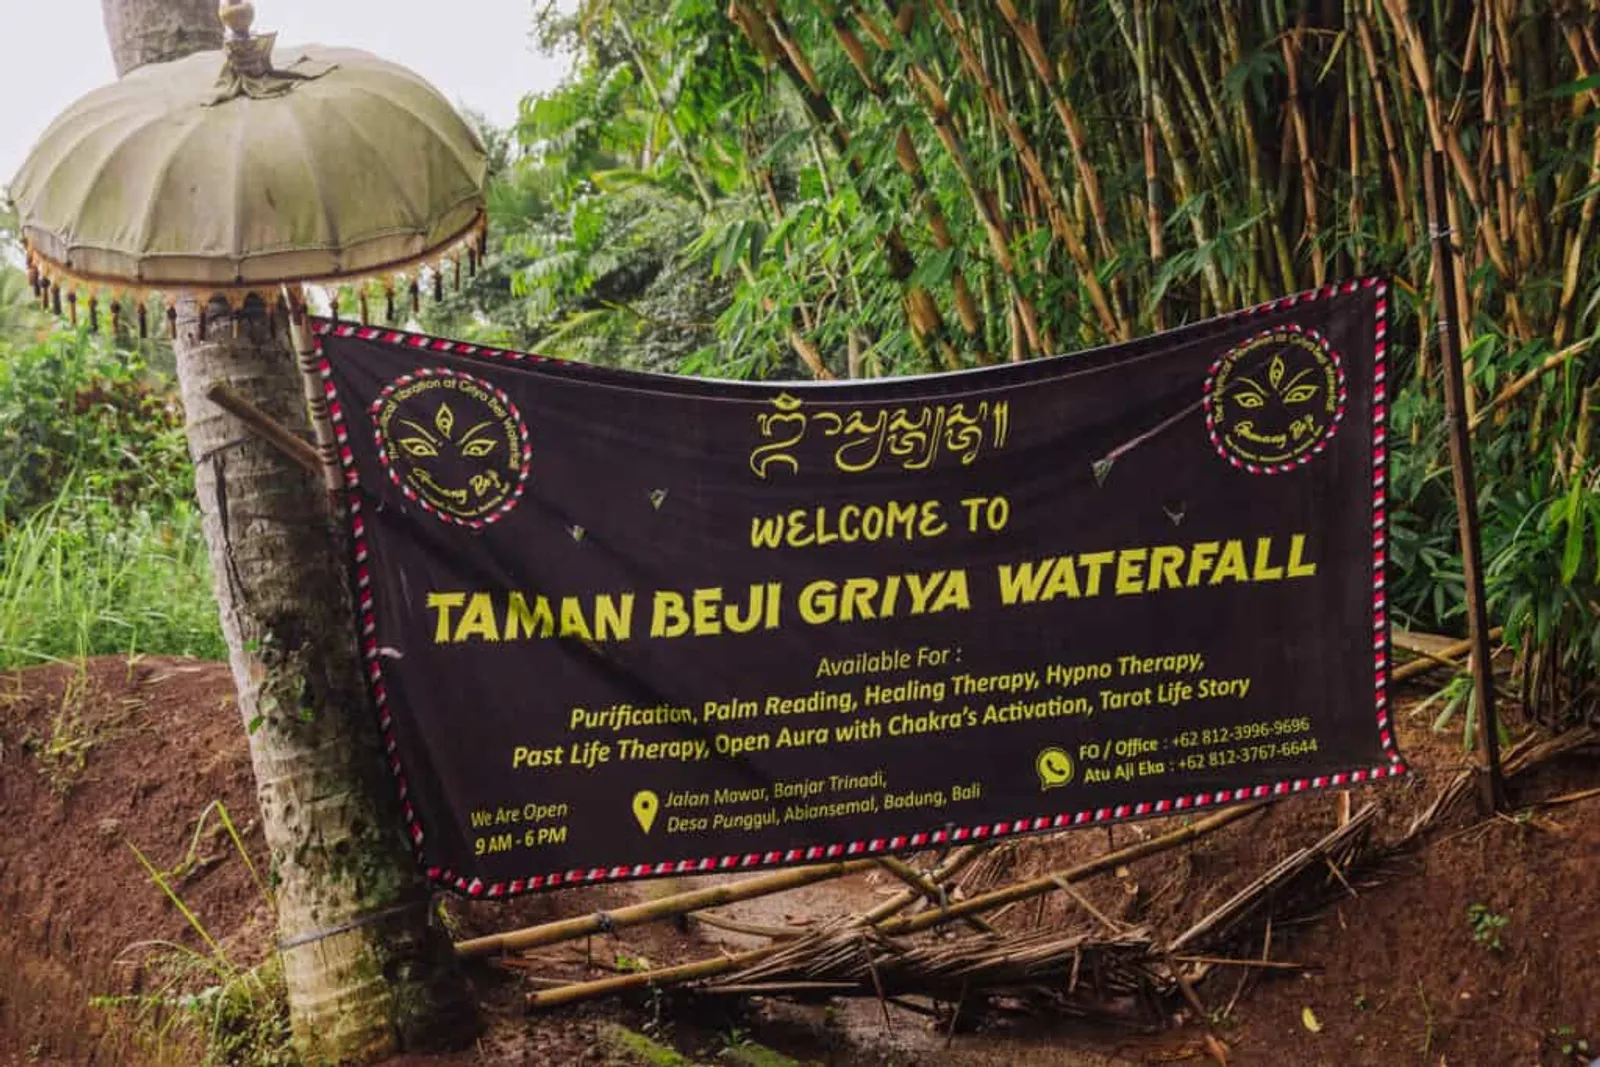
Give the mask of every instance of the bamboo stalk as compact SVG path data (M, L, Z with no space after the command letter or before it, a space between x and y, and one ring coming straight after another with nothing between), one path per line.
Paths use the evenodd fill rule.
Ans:
M1347 150L1350 186L1347 207L1347 217L1350 237L1353 274L1359 275L1365 272L1365 243L1363 239L1361 123L1362 110L1359 105L1360 93L1355 46L1346 40L1344 56L1346 87L1348 138ZM1353 0L1346 0L1346 25L1352 21ZM1346 798L1341 811L1347 822L1349 814L1349 804Z
M1115 254L1108 215L1097 174L1090 160L1083 123L1061 85L1055 69L1047 57L1036 23L1021 16L1012 0L996 0L996 5L1035 69L1065 130L1076 175L1088 201L1096 226L1096 235L1102 256L1108 258Z
M1187 208L1185 212L1197 249L1205 249L1212 239L1203 213L1196 202L1198 187L1188 162L1189 152L1180 141L1167 97L1153 68L1150 0L1135 0L1131 14L1123 0L1109 0L1117 19L1119 31L1134 57L1139 75L1146 175L1146 224L1159 223L1159 217L1152 218L1155 202L1152 196L1152 177L1158 165L1152 130L1158 131L1166 151L1167 164L1171 169L1179 203ZM1206 255L1202 268L1202 281L1215 309L1220 312L1226 305L1220 270L1214 258ZM1133 23L1131 34L1127 25Z
M1429 50L1418 27L1405 6L1406 0L1381 0L1398 36L1411 73L1424 104L1428 127L1435 149L1445 153L1475 216L1482 218L1485 214L1483 201L1473 170L1461 144L1458 132L1445 122L1428 59ZM1484 239L1488 255L1509 285L1516 276L1493 227L1479 227L1478 232ZM1463 227L1457 211L1450 216L1450 226L1459 232ZM1463 306L1467 306L1463 287L1458 297Z
M715 201L695 159L689 152L681 129L627 25L627 19L618 19L617 23L631 58L658 112L663 115L680 156L703 207L708 213L713 209ZM801 334L791 323L785 326L786 339L812 375L819 380L832 380L835 376L827 367L820 352L812 342ZM739 265L746 282L754 287L757 280L748 262L740 258ZM773 207L781 216L781 207L774 196ZM773 305L768 299L763 305L770 311Z
M1409 192L1411 188L1400 160L1400 154L1377 57L1371 26L1364 9L1364 0L1353 0L1357 35L1367 73L1363 86L1369 86L1377 111L1386 161L1393 187L1393 199L1400 217L1401 228L1408 246L1417 242L1417 232L1411 216L1412 197ZM1427 375L1422 353L1419 349L1419 377L1425 379Z
M1292 255L1282 228L1278 220L1277 199L1266 193L1266 181L1262 172L1260 147L1248 110L1242 103L1238 108L1236 122L1243 141L1248 168L1252 214L1259 216L1267 232L1267 244L1274 254L1283 292L1291 292L1299 288ZM1235 69L1243 62L1242 45L1236 13L1232 4L1221 4L1224 43L1228 69Z
M919 92L935 132L957 170L963 185L983 226L995 261L1010 291L1031 352L1037 354L1045 351L1040 332L1037 314L1020 281L1011 248L1011 231L1003 216L997 211L993 196L983 184L951 116L948 102L938 84L919 63L908 61L906 67L907 76ZM898 26L904 9L896 7L894 0L886 0L886 5Z
M1152 269L1158 276L1165 257L1165 251L1159 202L1160 190L1156 149L1153 96L1147 51L1142 33L1142 19L1130 31L1127 5L1113 0L1111 9L1116 13L1118 29L1134 58L1139 93L1143 168L1145 191L1143 213ZM1153 328L1159 331L1165 328L1164 309L1156 305L1148 308Z
M937 196L931 188L914 141L908 129L903 124L896 130L894 158L911 183L920 209L926 218L936 249L945 250L956 246L949 225ZM952 271L951 283L958 317L974 346L978 363L991 363L994 357L987 347L983 320L963 270L957 265ZM863 44L844 19L836 13L831 21L835 35L865 88L887 108L890 104L886 88L872 73L870 59Z
M1034 147L1003 100L976 53L964 27L955 17L944 0L932 0L932 4L956 46L962 63L968 74L978 86L991 114L1004 131L1045 210L1052 233L1063 242L1079 273L1078 281L1086 290L1106 337L1113 340L1125 340L1128 336L1127 326L1112 310L1082 238L1056 194Z
M1186 213L1196 248L1206 249L1213 237L1203 211L1197 204L1199 188L1188 162L1185 147L1181 142L1165 95L1158 81L1154 83L1152 104L1156 125L1166 150L1180 201L1190 207ZM1220 269L1214 257L1206 256L1202 268L1202 279L1217 314L1227 309Z
M1509 402L1548 372L1564 365L1578 355L1590 351L1593 342L1586 339L1567 346L1561 350L1550 355L1537 367L1527 372L1503 388L1488 405L1481 408L1470 422L1469 429L1475 430L1497 410Z
M771 0L765 4L763 30L753 37L747 25L757 21L757 15L740 0L734 0L729 9L741 12L736 21L759 49L758 37L778 46L768 54L799 94L811 118L832 142L863 201L881 207L881 198L872 183L864 180L864 167L849 150L850 136L824 90L806 54L788 30L787 24ZM901 285L905 314L916 338L932 342L945 352L947 360L954 356L937 304L922 286L908 284L915 265L897 224L890 224L884 235L885 259L891 278Z
M1527 192L1533 174L1526 146L1524 121L1525 97L1517 75L1515 43L1517 39L1511 28L1512 6L1502 0L1494 5L1494 32L1501 61L1506 118L1502 131L1506 152L1512 221L1510 228L1516 242L1518 270L1525 273L1543 252L1542 227L1540 213L1532 209Z
M1304 240L1310 249L1314 283L1319 287L1326 282L1326 266L1319 240L1319 211L1316 167L1304 111L1298 96L1300 43L1305 27L1305 17L1302 13L1292 31L1280 35L1279 42L1289 85L1289 104L1287 109L1294 140L1298 151L1304 210Z
M1573 313L1584 247L1593 226L1600 198L1590 194L1584 201L1578 223L1569 240L1564 261L1556 321L1552 336L1554 345L1561 346L1573 330ZM1576 27L1569 27L1564 38L1581 78L1593 77L1593 70L1583 47L1583 40ZM1600 125L1594 132L1590 164L1590 176L1600 175ZM1596 100L1600 100L1600 89L1590 90Z

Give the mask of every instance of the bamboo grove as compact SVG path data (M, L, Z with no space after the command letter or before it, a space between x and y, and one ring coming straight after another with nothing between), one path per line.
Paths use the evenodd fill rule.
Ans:
M1522 683L1538 709L1594 707L1600 633L1600 499L1591 444L1600 368L1591 351L1600 324L1600 9L1594 0L1248 0L1189 4L1135 0L587 0L570 21L546 14L544 31L579 50L578 74L557 94L528 102L499 181L501 309L520 321L507 339L586 358L673 338L652 368L728 376L856 377L950 369L1084 350L1350 276L1378 273L1393 279L1401 393L1395 407L1393 600L1406 623L1459 629L1461 579L1449 490L1424 173L1435 150L1447 155L1449 229L1459 251L1454 277L1479 465L1493 609L1520 657ZM1459 686L1442 703L1470 712Z

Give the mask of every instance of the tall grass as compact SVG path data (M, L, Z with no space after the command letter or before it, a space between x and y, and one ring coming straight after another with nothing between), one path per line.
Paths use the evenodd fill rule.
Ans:
M0 669L97 655L148 653L224 658L225 650L211 590L210 570L194 507L182 503L167 510L116 507L109 500L82 492L70 480L60 496L8 532L0 556Z
M204 951L169 940L142 941L128 947L123 956L148 973L155 986L129 995L94 997L90 1003L132 1028L133 1035L151 1064L193 1064L198 1045L204 1067L245 1064L255 1067L287 1067L298 1062L291 1047L287 1000L280 958L275 953L256 966L248 967L233 959L182 895L181 884L210 861L201 854L202 841L217 839L223 830L269 910L273 905L272 895L262 880L225 805L219 800L208 805L198 817L188 850L170 869L161 869L133 841L124 841L146 874L205 947Z
M192 490L177 400L171 381L148 370L137 355L83 334L62 333L43 342L0 346L0 669L99 655L148 653L220 658L225 652L212 594L208 561Z

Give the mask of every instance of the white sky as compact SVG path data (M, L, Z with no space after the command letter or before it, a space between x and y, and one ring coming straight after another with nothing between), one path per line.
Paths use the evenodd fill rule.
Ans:
M282 45L314 43L362 48L418 72L459 107L471 108L502 127L512 123L522 95L554 87L567 72L567 59L536 54L529 35L535 0L257 0L256 31L277 31ZM87 92L115 79L98 0L0 0L0 189L12 180L38 136L58 113ZM577 0L559 0L558 8L571 11Z

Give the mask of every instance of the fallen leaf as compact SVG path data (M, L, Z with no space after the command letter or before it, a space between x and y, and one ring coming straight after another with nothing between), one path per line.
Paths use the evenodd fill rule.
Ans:
M1309 1006L1303 1007L1301 1018L1303 1024L1308 1031L1315 1033L1321 1032L1322 1028L1322 1024Z

